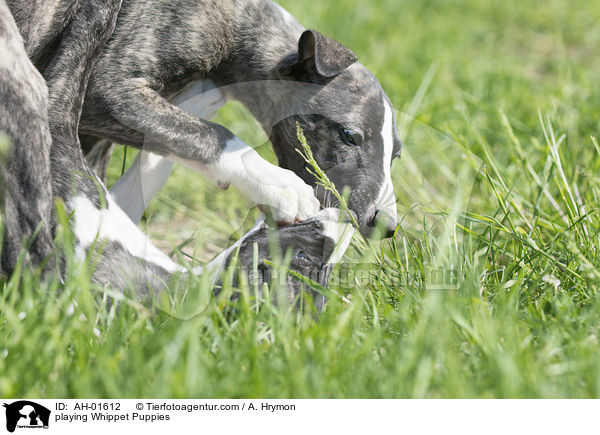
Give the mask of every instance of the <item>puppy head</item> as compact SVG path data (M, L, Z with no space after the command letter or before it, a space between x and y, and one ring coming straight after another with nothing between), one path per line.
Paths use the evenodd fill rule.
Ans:
M340 260L349 246L355 230L350 223L340 217L340 209L324 209L316 216L303 222L277 229L264 226L256 230L243 241L239 249L239 259L242 269L248 276L251 282L256 282L261 289L263 283L269 283L273 277L273 269L263 260L273 260L272 249L274 240L278 241L280 253L290 253L289 269L323 286L327 286L332 265ZM287 296L289 302L293 301L301 291L309 291L318 310L322 309L325 302L325 297L304 284L292 275L288 275L284 284L287 288ZM255 253L259 254L256 275L253 266Z
M315 180L306 170L306 163L295 150L299 148L295 123L299 123L319 165L341 193L346 188L350 189L349 206L356 214L363 234L370 235L377 225L384 230L379 235L391 236L397 225L397 212L390 172L392 160L400 155L401 142L398 136L394 111L388 98L374 75L358 62L354 53L339 43L312 30L306 30L299 40L297 53L291 54L280 62L276 75L281 80L301 82L312 86L296 88L283 98L281 112L289 114L274 125L270 137L281 166L293 170L309 184L315 184ZM333 197L322 190L316 190L323 207L333 207L337 205Z

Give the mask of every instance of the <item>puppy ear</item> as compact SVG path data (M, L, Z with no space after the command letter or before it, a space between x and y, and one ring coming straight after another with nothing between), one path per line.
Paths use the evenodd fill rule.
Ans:
M278 69L277 74L280 79L301 81L312 83L321 83L326 82L339 74L348 67L357 61L357 56L349 49L340 43L313 30L306 30L301 36L299 41L297 54L291 55L284 59Z

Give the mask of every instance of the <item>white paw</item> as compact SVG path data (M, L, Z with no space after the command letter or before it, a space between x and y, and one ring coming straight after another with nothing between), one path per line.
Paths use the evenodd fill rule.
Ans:
M229 142L217 162L200 168L205 174L219 185L227 186L229 184L240 190L243 195L260 206L270 209L276 221L283 224L291 224L297 221L301 221L316 215L320 209L320 204L314 194L313 188L308 185L292 171L281 168L266 161L254 150L237 138Z
M270 176L274 179L279 181L279 186L269 184L274 188L272 192L268 192L267 196L275 196L279 201L271 206L274 218L278 222L291 224L295 221L302 221L316 215L319 212L320 204L314 194L314 189L308 185L299 177L291 171L272 165Z
M292 187L280 187L271 185L261 190L260 195L253 199L260 207L264 211L270 210L273 217L276 222L281 225L290 225L296 222L302 221L316 214L319 209L318 201L315 202L302 192L300 192Z
M252 189L247 189L248 197L254 202L265 208L269 208L276 222L283 224L291 224L297 221L302 221L317 214L320 208L320 203L315 197L313 189L308 185L293 172L273 165L259 157L245 154L243 160L244 170L241 177L246 179L242 183L240 190L244 191L245 186L256 186Z

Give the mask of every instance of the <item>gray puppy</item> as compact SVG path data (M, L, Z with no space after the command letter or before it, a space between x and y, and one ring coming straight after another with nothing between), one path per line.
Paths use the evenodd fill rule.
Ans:
M12 143L12 152L2 171L4 190L4 230L2 256L2 264L5 270L11 271L15 268L23 240L30 239L37 231L37 236L31 242L26 260L38 265L44 260L53 246L50 222L48 220L52 207L52 191L50 181L50 167L49 160L51 137L48 122L48 92L46 83L36 68L30 62L15 22L4 0L0 1L0 134L6 134Z
M400 153L401 144L398 138L392 107L376 78L360 63L349 49L313 30L306 30L289 14L271 0L182 0L174 4L153 0L125 0L114 35L105 47L91 78L80 127L82 133L104 137L158 154L198 170L224 187L233 185L254 202L272 207L277 220L290 223L314 215L317 207L311 187L315 182L305 169L305 163L297 153L296 122L300 123L320 165L341 190L345 185L351 188L350 207L358 217L363 232L369 234L379 218L385 225L385 235L390 235L398 223L390 172L392 158ZM200 79L212 82L230 99L241 101L259 121L271 139L280 165L294 173L272 166L254 154L251 148L222 126L188 115L168 101L191 82ZM129 197L120 206L136 199Z
M315 215L320 206L311 186L314 182L296 151L296 121L302 126L318 161L338 187L351 187L350 204L366 234L378 221L384 221L389 233L396 227L396 211L390 175L391 160L400 150L392 107L375 77L356 61L356 56L347 48L317 32L304 29L277 4L267 0L216 1L183 0L174 5L155 0L124 0L112 37L104 44L113 27L106 18L119 2L60 0L39 0L33 3L20 0L8 0L9 13L2 3L1 18L13 26L7 44L18 41L14 56L26 66L14 71L15 80L1 80L3 94L20 96L19 80L25 80L31 96L38 96L39 102L23 108L40 117L35 138L21 148L17 118L11 116L12 104L2 108L0 129L7 131L16 146L11 162L17 162L18 169L7 171L8 199L24 209L7 218L7 233L15 233L14 241L6 237L3 252L3 266L10 271L19 239L32 234L40 218L44 223L37 241L40 247L30 251L38 263L51 248L53 220L49 219L52 196L62 198L71 212L78 256L88 255L98 239L103 241L95 279L122 288L134 279L142 293L161 287L175 274L187 273L152 246L119 205L94 177L82 158L77 137L78 132L126 143L198 169L223 187L234 185L256 203L270 207L278 221L289 223ZM269 134L282 168L272 166L224 127L193 116L172 105L169 100L200 79L222 88L227 98L243 101ZM25 53L46 79L50 93L50 107L44 111L44 85L24 57ZM53 115L48 125L53 136L48 166L47 112ZM287 231L282 244L294 245L295 231ZM52 176L52 192L48 197L48 176ZM17 187L19 173L22 195ZM21 35L15 34L15 22ZM321 194L321 203L329 200Z

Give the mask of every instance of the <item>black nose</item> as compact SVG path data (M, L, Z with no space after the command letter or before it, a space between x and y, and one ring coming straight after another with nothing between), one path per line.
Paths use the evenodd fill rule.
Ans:
M373 217L368 224L369 227L378 229L377 233L379 234L382 239L390 238L394 236L398 224L397 220L385 212L379 210L375 212Z

